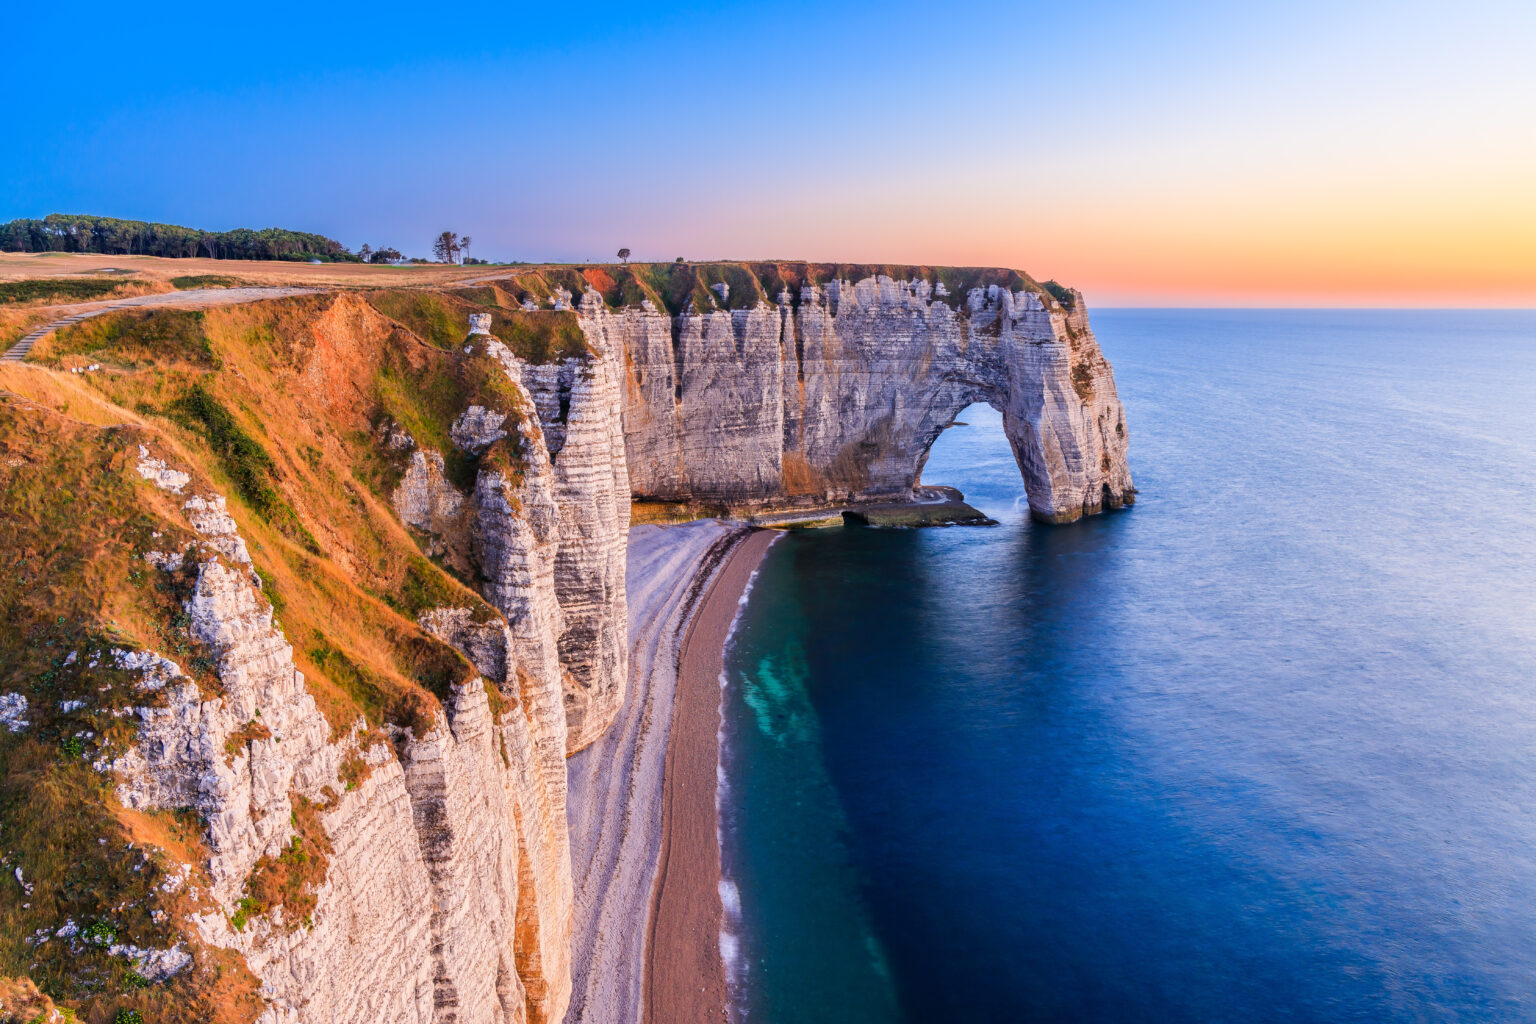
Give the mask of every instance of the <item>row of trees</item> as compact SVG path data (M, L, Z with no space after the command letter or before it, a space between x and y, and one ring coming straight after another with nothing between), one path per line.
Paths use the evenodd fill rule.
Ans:
M373 248L365 243L355 255L339 242L321 235L276 228L212 232L175 225L93 216L53 214L41 219L18 219L0 225L0 251L93 253L111 255L143 255L180 258L199 257L222 259L358 262L380 264L406 261L399 250L389 247ZM466 256L473 239L444 230L433 241L433 255L439 263L485 263ZM631 251L627 247L618 251L619 259L627 263Z
M41 219L19 219L0 225L0 250L28 252L65 252L172 257L205 257L218 259L359 261L359 257L334 240L321 235L276 228L212 232L175 225L93 216L53 214Z

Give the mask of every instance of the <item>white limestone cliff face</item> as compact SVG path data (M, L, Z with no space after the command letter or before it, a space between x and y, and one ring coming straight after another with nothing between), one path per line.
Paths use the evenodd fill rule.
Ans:
M207 818L213 895L221 904L232 905L242 894L245 879L261 855L278 855L292 837L292 793L319 800L324 785L334 785L342 759L351 751L346 745L329 743L330 729L293 666L291 647L272 625L270 608L259 598L250 569L217 553L202 552L194 592L186 604L192 635L216 652L222 696L208 699L177 664L145 652L119 652L118 665L141 672L140 692L164 691L164 704L148 701L135 712L140 720L139 743L111 766L119 775L117 794L126 807L140 808L193 806ZM250 723L259 723L269 736L247 742L231 755L228 742Z
M412 451L404 474L393 496L393 504L401 521L428 534L443 534L456 526L464 504L463 498L446 479L443 458L438 452Z
M558 657L570 675L565 700L568 754L587 746L607 729L622 704L627 676L627 617L625 593L625 564L630 495L622 427L623 340L606 336L599 298L590 292L580 303L579 319L592 355L538 366L520 360L494 339L486 341L488 349L529 397L538 421L523 428L529 436L528 463L542 473L547 465L555 498L554 584L561 620L557 635Z
M560 650L576 681L575 699L567 701L568 753L584 748L606 731L624 700L628 674L628 640L626 588L626 558L630 513L630 489L622 427L623 339L606 335L599 315L601 299L589 292L579 305L579 320L594 357L588 367L578 368L559 404L566 408L564 441L554 456L561 506L562 535L556 582L567 621Z
M910 496L934 440L965 405L984 400L1001 411L1035 517L1063 523L1135 500L1126 458L1127 428L1111 370L1090 330L1084 302L1076 292L1070 310L1030 292L975 288L957 310L935 297L926 281L900 282L884 277L803 288L797 304L786 291L773 307L664 316L653 308L595 311L582 319L585 329L621 343L627 354L624 425L631 488L640 497L754 508L826 504Z
M217 694L206 694L178 665L150 652L118 651L118 664L139 674L138 742L112 764L121 802L135 808L195 807L205 819L211 905L193 919L204 941L240 951L261 983L263 1024L485 1022L559 1021L569 1000L572 884L566 821L565 733L560 672L531 672L518 661L519 647L505 624L473 622L466 610L442 609L423 617L427 628L465 651L502 697L500 715L493 715L483 679L457 686L424 736L395 728L394 745L364 740L361 725L336 738L308 692L245 555L245 547L217 496L194 496L185 503L189 523L202 539L164 565L196 564L196 583L185 605L192 635L216 655ZM300 797L321 806L319 819L333 852L312 913L302 922L285 920L282 907L233 927L232 918L259 859L280 854L295 837L293 808ZM343 762L361 757L369 770L350 791L341 778ZM187 481L147 474L161 488L178 491Z
M505 616L511 632L518 663L527 671L542 678L561 679L564 671L559 658L558 641L565 619L556 594L554 568L559 535L558 508L555 502L553 475L536 426L523 434L528 453L521 474L497 468L480 469L471 501L474 513L472 545L483 582L482 591L486 599Z
M513 398L506 408L468 407L457 417L449 434L465 455L479 458L505 439L516 457L487 463L478 470L472 494L460 494L445 477L440 454L413 450L391 500L401 520L426 534L429 554L465 552L486 599L507 618L520 666L541 678L563 678L567 754L587 746L608 727L622 702L627 678L627 617L625 597L625 560L630 498L622 428L622 349L617 339L606 339L594 314L595 295L580 303L591 354L546 364L527 364L492 335L472 335L464 354L490 356L506 375ZM409 436L393 435L389 443L402 450L416 446Z

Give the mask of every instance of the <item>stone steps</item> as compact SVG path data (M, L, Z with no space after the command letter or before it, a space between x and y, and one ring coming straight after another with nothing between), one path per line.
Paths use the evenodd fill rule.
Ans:
M37 341L58 330L89 318L109 311L110 308L80 313L42 325L20 339L0 357L0 361L15 362L23 361Z

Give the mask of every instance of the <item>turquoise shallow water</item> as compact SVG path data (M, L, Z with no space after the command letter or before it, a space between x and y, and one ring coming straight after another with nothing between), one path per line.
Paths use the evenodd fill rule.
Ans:
M973 408L937 445L924 480L958 485L1002 526L919 531L840 530L789 535L770 551L747 604L727 664L724 821L727 871L741 901L734 942L739 1010L749 1021L1522 1021L1536 1016L1536 314L1511 313L1107 311L1093 316L1127 408L1137 507L1062 529L1024 519L1021 486L995 412Z

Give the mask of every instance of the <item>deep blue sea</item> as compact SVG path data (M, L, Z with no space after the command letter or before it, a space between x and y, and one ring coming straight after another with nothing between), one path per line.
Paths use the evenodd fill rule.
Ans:
M1002 526L903 531L849 528L788 534L771 549L745 607L726 669L724 839L727 875L740 894L733 938L739 1017L765 1024L893 1022L1536 1021L1536 312L1106 311L1092 317L1127 411L1137 506L1063 528L1031 524L998 413L974 407L937 444L923 480L956 485Z

